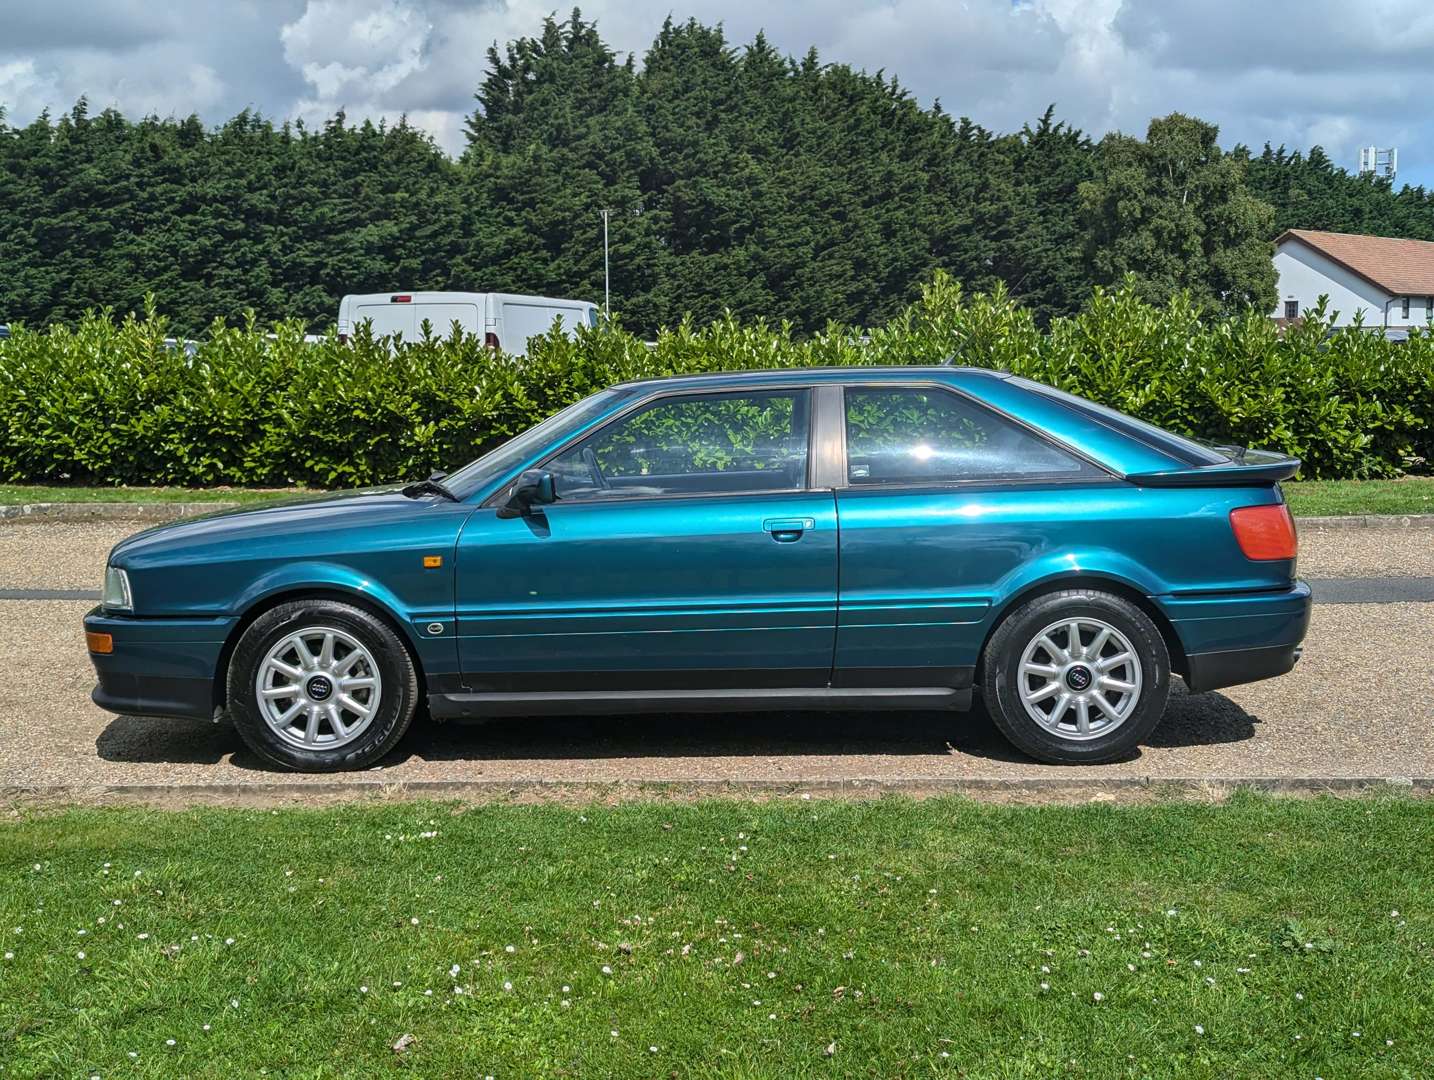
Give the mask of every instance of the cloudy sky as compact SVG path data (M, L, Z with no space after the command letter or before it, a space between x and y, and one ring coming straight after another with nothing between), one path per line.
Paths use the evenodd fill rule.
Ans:
M1055 101L1060 116L1091 132L1142 132L1149 117L1180 109L1219 123L1224 143L1323 145L1337 161L1353 169L1360 145L1399 146L1400 181L1434 186L1434 115L1429 92L1434 63L1434 4L1419 0L784 0L586 0L582 7L615 49L642 54L666 15L725 25L730 41L744 44L761 28L781 49L800 54L814 44L825 59L896 74L919 97L1001 131L1016 128ZM97 107L114 104L129 114L198 115L214 123L250 106L270 116L321 120L343 106L351 117L406 114L456 151L489 44L536 32L552 0L315 0L5 0L0 17L0 97L11 123L25 123L44 108L66 109L83 93Z

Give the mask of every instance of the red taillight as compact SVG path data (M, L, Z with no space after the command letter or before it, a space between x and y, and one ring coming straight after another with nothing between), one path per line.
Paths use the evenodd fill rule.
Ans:
M485 334L485 346L497 351L501 350L499 339L495 332L490 331Z
M390 295L390 303L412 303L412 296L404 293L399 295Z
M1237 508L1230 513L1230 522L1239 546L1246 557L1252 560L1287 560L1296 558L1297 540L1294 522L1285 504L1277 504Z

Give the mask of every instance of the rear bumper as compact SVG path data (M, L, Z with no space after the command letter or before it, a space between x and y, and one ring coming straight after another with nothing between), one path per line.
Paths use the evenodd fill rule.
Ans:
M1162 609L1169 618L1185 654L1186 668L1182 673L1192 692L1201 692L1282 675L1291 670L1299 658L1311 613L1311 592L1306 582L1298 581L1288 589L1254 593L1236 593L1157 598Z
M231 618L197 619L137 618L106 614L98 607L84 617L85 631L109 634L113 640L113 653L89 653L99 679L91 698L101 709L120 714L212 720L216 707L216 674L223 647L235 620Z
M1184 678L1191 692L1202 692L1283 675L1291 670L1300 657L1302 645L1279 645L1270 647L1198 654L1187 657L1188 670Z

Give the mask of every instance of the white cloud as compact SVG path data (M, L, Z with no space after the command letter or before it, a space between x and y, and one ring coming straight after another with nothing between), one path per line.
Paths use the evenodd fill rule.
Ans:
M336 100L347 94L382 95L425 64L425 52L434 26L420 4L386 0L356 3L339 0L310 0L301 17L283 26L279 34L286 62L299 69L321 99Z
M51 77L41 72L34 60L22 59L0 63L0 104L4 105L12 120L20 118L28 119L44 110L59 94L58 88Z
M67 50L61 64L43 65L33 59L0 61L0 104L4 104L12 122L23 122L45 109L66 111L82 96L88 97L91 112L114 106L133 116L207 114L223 97L225 86L220 74L210 65L194 60L172 43L149 44L122 56L90 48ZM86 74L83 81L74 77L80 70Z

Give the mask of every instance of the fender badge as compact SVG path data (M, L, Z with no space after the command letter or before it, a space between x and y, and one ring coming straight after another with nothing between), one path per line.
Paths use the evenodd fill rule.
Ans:
M430 635L439 635L443 633L444 627L442 623L436 622L432 622L425 628Z

